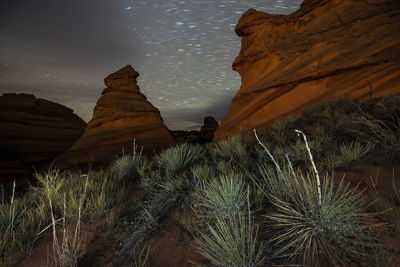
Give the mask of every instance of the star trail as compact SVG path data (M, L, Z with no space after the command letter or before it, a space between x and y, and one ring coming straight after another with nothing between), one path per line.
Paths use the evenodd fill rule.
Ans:
M240 17L247 9L252 8L274 14L289 14L299 9L302 0L254 0L250 1L228 0L144 0L140 1L120 0L102 0L68 1L50 0L34 1L20 0L3 3L0 12L0 93L9 92L23 92L63 104L75 110L76 113L86 120L91 118L94 105L104 87L103 80L107 75L128 64L132 65L140 74L138 81L142 91L151 103L160 110L166 124L172 129L188 129L200 127L204 116L212 114L218 121L226 114L232 98L240 86L240 75L232 70L231 65L240 50L240 39L233 31Z

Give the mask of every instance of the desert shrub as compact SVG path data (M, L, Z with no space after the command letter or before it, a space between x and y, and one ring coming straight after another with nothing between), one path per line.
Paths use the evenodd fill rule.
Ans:
M236 216L225 219L223 218L217 218L215 224L208 224L208 229L202 233L200 238L197 241L197 248L199 252L215 266L225 266L240 267L244 266L248 267L259 266L263 265L264 258L262 257L263 247L257 240L257 228L249 219L244 216L237 214Z
M240 169L243 171L251 172L256 166L255 156L251 149L244 140L245 140L243 131L241 133L234 136L228 138L218 143L213 145L210 150L211 157L214 164L220 164L219 168L221 173L225 173L225 170L234 168L236 169Z
M34 194L30 191L26 193L26 195L19 197L15 197L15 191L13 191L11 202L7 202L2 198L0 205L0 260L6 253L18 248L18 249L23 248L27 249L31 248L36 239L38 234L43 226L49 221L49 219L46 213L48 210L47 206Z
M278 170L274 167L270 165L266 164L262 164L260 167L260 175L261 177L257 183L263 194L265 198L271 201L273 198L277 198L287 200L289 199L289 195L296 189L291 187L296 186L296 183L292 183L291 180L293 179L291 171L287 167L283 170Z
M243 143L240 135L237 135L230 137L216 144L213 148L211 153L214 158L214 159L219 160L223 159L230 160L234 158L240 158L246 155L247 155L246 147L244 143Z
M0 208L0 255L4 253L8 248L17 247L19 240L19 228L23 221L23 216L28 207L23 207L23 203L18 199L14 199L15 193L15 181L14 184L12 196L10 203L6 203L3 199Z
M331 151L326 153L325 152L326 156L321 163L325 168L327 170L331 170L342 167L346 167L351 165L357 162L359 162L366 158L368 154L372 149L370 144L363 144L357 140L356 141L340 144L336 150L337 151Z
M157 165L166 170L167 174L172 176L178 172L189 168L201 158L204 152L203 146L198 145L186 144L183 144L167 149L163 151L155 157L155 161Z
M143 171L144 165L146 164L143 158L139 155L135 154L136 155L125 155L118 159L114 161L111 167L111 170L115 172L125 180L135 182L140 176L140 175Z
M38 193L46 196L51 199L55 216L61 216L64 212L67 219L77 219L79 214L80 200L83 197L84 201L81 207L81 216L82 220L90 220L105 213L108 210L121 203L126 198L126 188L122 177L112 172L106 171L94 171L87 174L87 186L86 196L82 196L86 181L82 176L74 174L63 173L58 170L50 170L44 173L36 174L36 178L38 179L40 186L35 189ZM43 191L47 188L48 192ZM68 201L64 201L65 197Z
M274 187L268 193L272 211L265 215L266 221L265 226L268 239L273 251L271 257L289 263L297 262L314 265L339 264L345 266L354 261L363 263L368 255L368 250L374 249L374 240L369 231L372 223L366 219L370 215L365 212L367 206L361 192L356 188L350 189L341 182L336 188L332 178L327 176L321 182L305 135L300 131L296 130L297 133L302 134L308 151L313 171L304 175L299 172L295 173L290 165L291 175L285 174L264 145L260 142L261 146L266 150L273 161L278 175L273 175L270 170L264 179ZM279 189L280 185L288 190ZM284 181L278 182L279 177Z
M266 226L270 235L270 244L276 249L272 257L286 257L290 261L299 260L303 263L314 264L329 264L334 263L345 265L352 261L362 262L368 254L367 250L373 248L373 239L368 232L370 225L366 218L369 214L365 213L366 203L356 188L350 189L341 182L336 189L331 177L325 177L321 186L321 204L319 204L318 187L313 175L309 174L298 178L300 182L296 193L288 196L289 200L272 196L272 202L273 212L265 216L267 219Z
M210 180L217 175L217 170L213 167L215 166L205 165L197 165L192 168L193 175L198 179L201 181L208 181Z
M371 156L374 161L385 165L389 163L397 162L400 158L400 119L395 117L391 119L382 120L375 118L371 115L365 114L365 116L359 120L366 126L366 130L362 131L354 131L358 136L364 140L366 140L372 144L374 149L375 154L371 154Z

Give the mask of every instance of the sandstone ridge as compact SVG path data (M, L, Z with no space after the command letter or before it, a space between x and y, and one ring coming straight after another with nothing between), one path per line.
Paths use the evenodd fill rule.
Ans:
M214 140L221 139L239 132L241 128L250 129L268 124L281 117L318 103L326 99L346 96L350 98L396 94L400 93L400 2L395 0L369 0L363 1L341 0L305 0L298 11L290 15L273 15L251 9L242 15L235 29L242 40L241 50L233 64L233 69L240 73L242 80L241 87L233 99L229 110L215 133Z

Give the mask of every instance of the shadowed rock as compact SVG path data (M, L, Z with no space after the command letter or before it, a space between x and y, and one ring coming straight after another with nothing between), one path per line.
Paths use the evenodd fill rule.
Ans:
M233 69L240 73L242 80L241 87L233 99L229 110L215 133L215 140L221 139L239 132L241 128L250 129L268 124L281 117L318 103L326 99L342 97L356 98L394 94L399 94L400 88L400 0L371 0L363 1L343 0L339 1L329 0L305 0L298 11L290 15L273 15L251 9L244 13L235 29L242 40L241 50L233 64Z
M215 131L218 127L218 122L211 116L206 116L204 119L204 123L201 129L200 130L198 138L200 143L206 143L211 142L214 136L214 133Z
M35 167L38 171L68 149L83 134L86 124L81 118L74 114L72 110L62 105L49 101L43 99L39 99L32 95L24 94L7 93L0 96L0 182L7 182L14 179L29 178L29 174L33 171L32 167Z

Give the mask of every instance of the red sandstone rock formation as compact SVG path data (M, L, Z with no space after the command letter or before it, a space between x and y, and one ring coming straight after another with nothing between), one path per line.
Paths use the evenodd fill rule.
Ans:
M127 154L132 153L134 139L140 150L143 145L143 153L151 153L167 147L174 144L174 140L171 136L168 129L164 124L158 109L153 106L140 91L136 79L140 75L129 65L105 78L104 82L107 87L103 90L102 95L97 102L94 112L93 117L86 127L84 135L65 153L56 160L57 165L61 167L66 167L81 166L86 167L91 163L98 165L103 165L107 164L123 153Z
M366 0L362 1L346 0L305 0L300 9L291 15L272 15L251 9L242 16L235 30L242 39L242 49L233 64L233 69L239 72L242 78L242 84L232 103L228 112L215 134L214 140L220 139L239 132L241 128L250 129L271 123L276 119L320 102L325 99L346 96L356 98L372 95L377 96L400 93L400 0Z
M206 116L204 119L204 123L199 133L198 139L200 143L206 143L211 142L214 136L214 133L218 127L218 122L211 116Z
M83 134L86 123L80 118L74 114L72 110L62 105L42 99L39 99L32 95L26 94L13 94L9 93L0 95L0 182L6 182L10 180L23 178L29 175L32 165L38 170L44 165L49 163L66 150Z

